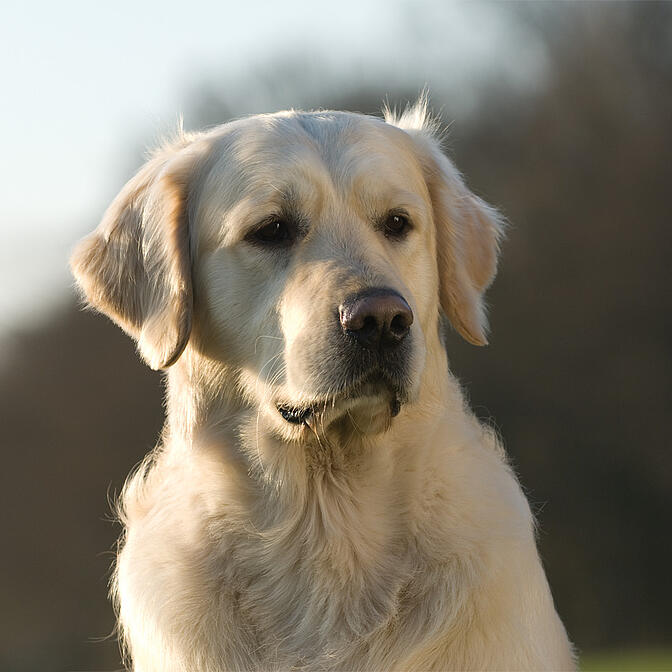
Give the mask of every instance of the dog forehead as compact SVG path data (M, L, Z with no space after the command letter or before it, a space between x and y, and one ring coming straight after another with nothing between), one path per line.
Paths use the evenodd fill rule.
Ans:
M326 193L348 192L370 188L394 188L422 192L425 186L423 175L410 137L403 131L386 123L381 119L353 113L333 112L306 113L302 112L285 112L247 118L224 126L221 139L215 144L211 166L205 187L210 193L229 203L241 198L253 196L261 191L294 192L299 198L302 185Z

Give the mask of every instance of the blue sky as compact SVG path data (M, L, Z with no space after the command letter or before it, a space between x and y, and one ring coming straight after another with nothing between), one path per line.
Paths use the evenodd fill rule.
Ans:
M50 305L57 305L70 289L66 255L77 237L92 228L128 173L131 154L143 143L150 146L159 133L174 125L180 113L188 115L194 90L206 82L240 96L249 73L272 69L273 63L288 57L321 64L343 84L348 81L404 83L417 91L439 74L444 85L453 83L468 105L471 86L481 73L498 74L523 83L537 77L543 58L533 43L517 34L517 26L503 6L491 3L398 2L343 0L333 3L287 0L281 2L158 2L4 1L0 23L0 80L3 91L0 119L4 133L0 175L0 332L34 320ZM246 92L255 106L273 108L273 98L253 88Z

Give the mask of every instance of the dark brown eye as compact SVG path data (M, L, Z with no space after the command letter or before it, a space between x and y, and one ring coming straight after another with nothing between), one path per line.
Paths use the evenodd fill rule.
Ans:
M289 225L283 220L279 218L274 218L253 231L248 237L252 242L266 246L286 246L291 244L293 240L292 232Z
M404 238L410 229L411 225L409 219L406 214L392 212L387 215L383 225L383 232L388 238L399 239Z

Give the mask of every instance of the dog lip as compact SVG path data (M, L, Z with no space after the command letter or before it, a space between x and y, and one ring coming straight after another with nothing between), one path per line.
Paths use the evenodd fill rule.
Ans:
M402 402L398 395L395 394L394 398L390 403L390 413L392 418L396 417L399 413L401 409Z
M339 400L344 403L361 398L370 397L376 394L383 394L384 389L391 396L389 403L390 413L393 418L397 416L406 400L403 392L395 382L384 371L374 370L346 387L333 399L316 400L308 405L294 405L288 401L279 401L275 403L275 408L285 421L294 425L309 425L313 418L331 409L336 409L340 405Z
M280 414L288 423L300 425L301 424L305 424L313 413L313 408L309 406L305 408L293 407L286 404L277 404L276 408Z

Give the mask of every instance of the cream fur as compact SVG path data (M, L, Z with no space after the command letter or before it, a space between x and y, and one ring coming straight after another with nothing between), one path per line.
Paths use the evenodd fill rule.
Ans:
M168 368L167 421L161 445L127 481L118 509L125 527L112 588L124 644L136 672L219 672L225 670L555 670L575 668L572 650L555 608L537 552L530 509L493 433L472 416L449 369L440 326L441 307L467 341L484 344L486 327L482 293L494 278L501 224L497 214L469 191L433 136L422 103L399 118L382 120L346 113L282 113L245 119L166 145L121 192L98 229L73 253L72 268L90 305L106 313L138 340L140 353L153 368ZM405 297L414 312L406 382L395 392L375 384L346 395L349 358L334 339L339 326L334 312L347 294L369 287L390 287ZM267 217L290 211L300 234L291 247L264 250L250 240L250 231ZM406 210L413 226L404 240L388 240L376 224L390 209ZM305 425L290 424L276 411L278 402L316 409ZM390 410L394 393L404 402L396 418Z

